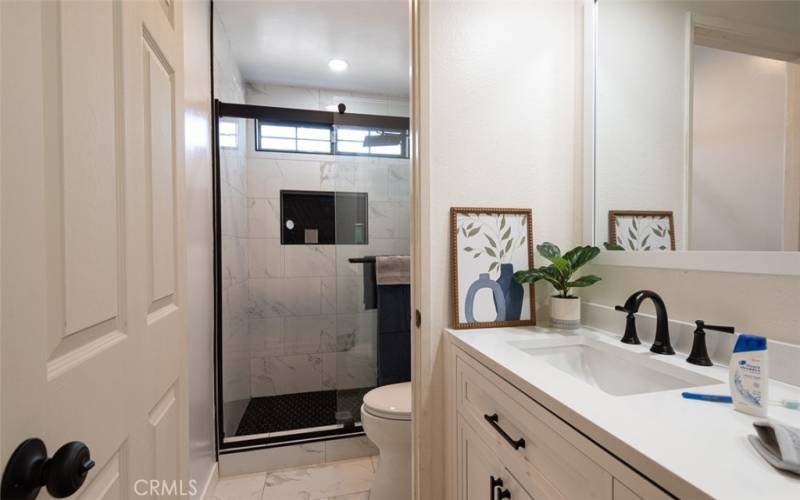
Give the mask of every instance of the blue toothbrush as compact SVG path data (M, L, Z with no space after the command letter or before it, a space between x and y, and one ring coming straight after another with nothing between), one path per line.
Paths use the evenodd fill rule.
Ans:
M722 395L704 394L688 392L682 392L682 396L687 399L699 400L703 401L723 403L732 403L733 401L731 396ZM790 409L800 409L800 401L794 400L783 400L779 401L770 401L770 404L784 407Z
M726 403L732 403L733 401L731 396L719 395L705 394L686 392L682 392L682 396L687 399L701 400L704 401Z

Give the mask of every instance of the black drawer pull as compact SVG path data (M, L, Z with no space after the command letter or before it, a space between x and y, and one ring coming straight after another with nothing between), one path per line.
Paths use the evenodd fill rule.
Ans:
M492 415L484 415L485 420L512 446L515 450L525 447L525 441L523 437L517 440L513 439L498 425L499 417L496 413Z
M495 500L495 492L496 488L504 486L503 485L503 480L500 478L495 478L494 476L490 476L490 500Z
M509 499L511 498L511 492L507 489L500 491L498 498L498 500Z

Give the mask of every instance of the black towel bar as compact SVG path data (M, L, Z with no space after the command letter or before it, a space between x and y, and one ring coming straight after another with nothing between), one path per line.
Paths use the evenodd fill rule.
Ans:
M347 260L351 263L375 263L376 261L375 257L364 257L362 258L350 258Z

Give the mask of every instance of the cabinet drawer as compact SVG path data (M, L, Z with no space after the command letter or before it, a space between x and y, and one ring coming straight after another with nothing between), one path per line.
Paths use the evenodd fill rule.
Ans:
M508 490L506 497L510 500L532 500L532 498L504 466L471 426L461 417L457 417L458 450L458 475L457 479L459 500L497 500L501 491Z
M509 473L506 476L508 481L504 481L503 489L507 490L508 496L505 497L509 500L534 500L515 478ZM500 498L497 494L495 498Z
M485 439L505 466L536 499L554 498L611 500L613 493L613 476L588 457L544 421L544 417L554 418L549 412L499 377L475 361L460 353L456 359L457 410ZM518 402L520 394L526 399L525 407Z

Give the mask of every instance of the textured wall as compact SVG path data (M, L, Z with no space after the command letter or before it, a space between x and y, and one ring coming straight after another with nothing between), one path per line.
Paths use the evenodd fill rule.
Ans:
M549 240L562 245L574 242L580 217L574 203L575 177L576 84L579 8L571 2L432 2L422 3L420 40L421 68L420 193L421 208L420 247L421 282L416 283L423 316L423 329L420 336L415 400L424 406L416 411L415 436L421 452L419 457L421 498L447 498L444 492L444 419L442 381L441 329L450 324L449 279L449 207L456 206L533 208L533 235L536 243Z

